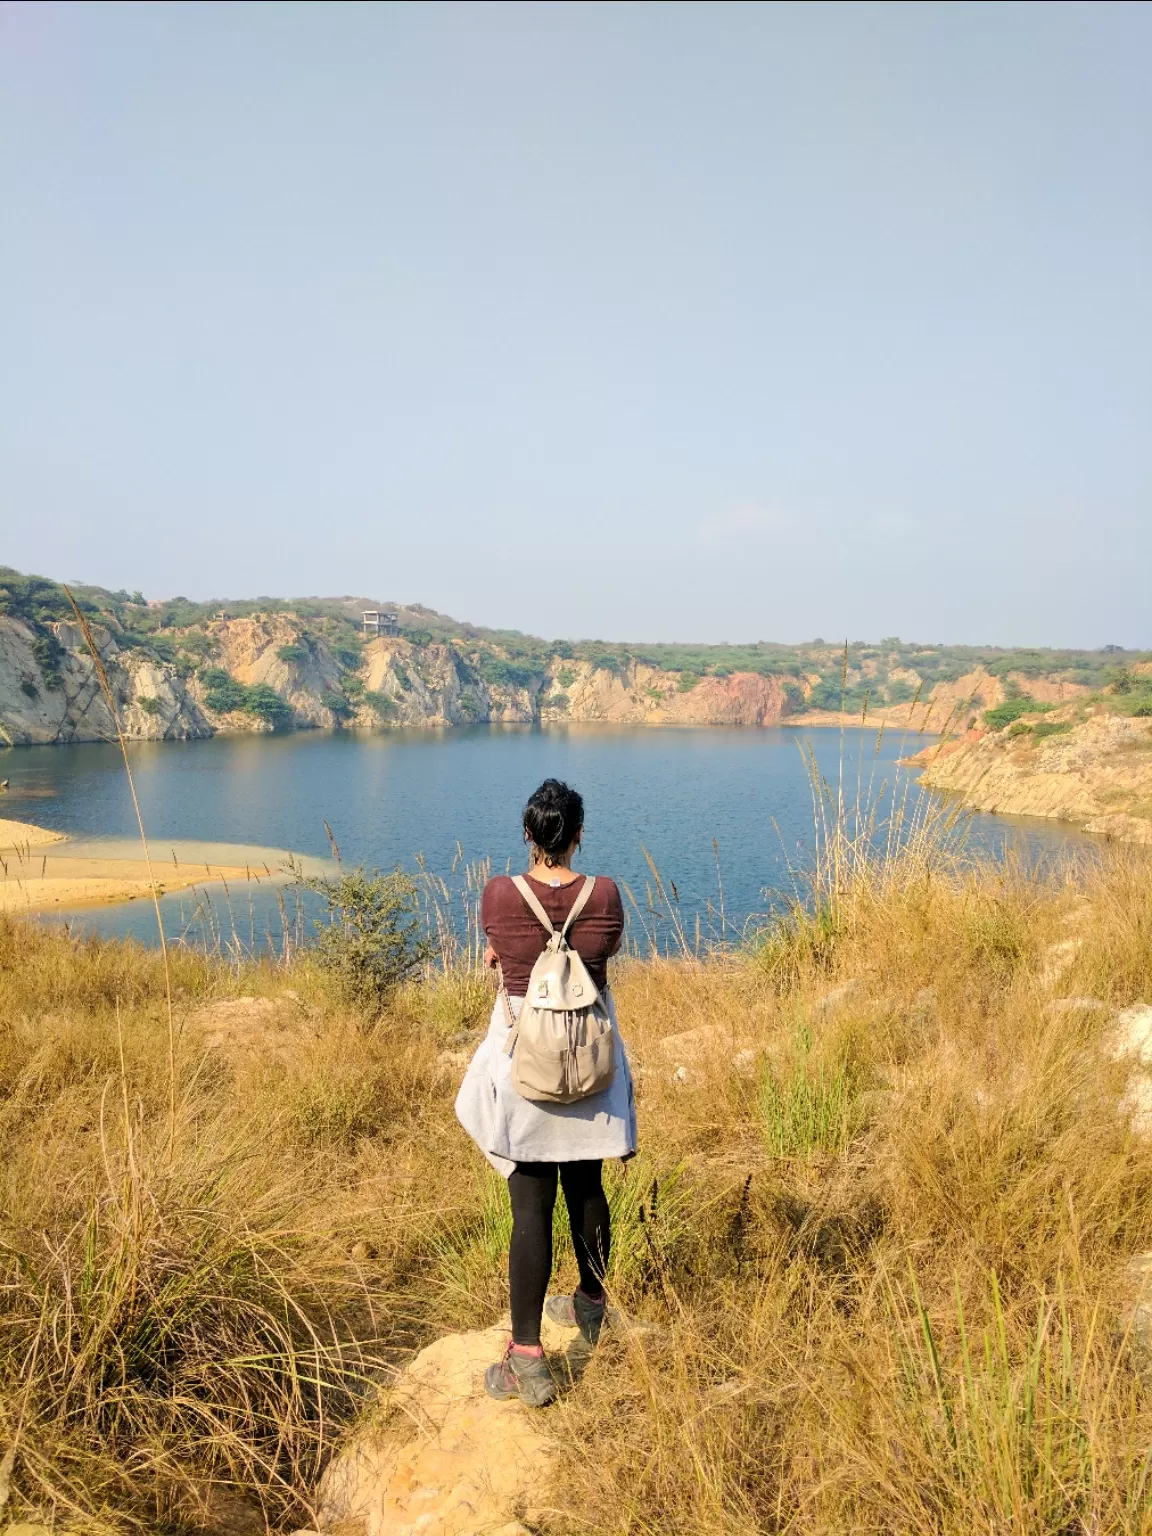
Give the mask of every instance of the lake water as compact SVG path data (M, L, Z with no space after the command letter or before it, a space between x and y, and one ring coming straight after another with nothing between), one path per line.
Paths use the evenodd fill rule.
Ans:
M877 745L874 731L812 729L478 728L440 732L359 734L310 732L229 737L186 743L138 743L130 749L145 824L159 862L190 840L329 856L326 819L347 863L413 868L418 854L433 872L448 875L462 848L465 860L490 859L494 870L522 868L519 814L526 797L544 777L557 776L575 785L585 797L587 823L583 867L626 880L642 912L652 880L645 849L676 889L686 930L715 931L720 898L716 850L730 932L764 911L791 885L789 867L806 863L812 851L812 795L800 747L809 743L824 774L835 786L842 762L847 799L855 801L858 783L901 793L909 779L897 760L924 742L891 734ZM3 814L66 832L78 854L137 834L118 747L98 745L13 750L3 760L13 788L0 805ZM1013 844L1031 851L1090 846L1090 840L1052 824L974 815L969 844L995 852ZM136 903L74 914L80 927L154 939L156 922L149 903ZM261 886L251 911L245 894L242 930L258 933L279 928L274 895ZM164 898L166 929L182 932L196 900L185 893ZM638 911L630 910L633 937L644 939Z

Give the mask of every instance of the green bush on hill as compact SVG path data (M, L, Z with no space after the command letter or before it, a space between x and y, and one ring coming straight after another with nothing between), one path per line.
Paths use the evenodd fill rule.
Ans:
M507 689L528 689L541 678L539 672L531 667L519 665L495 655L485 655L480 659L478 670L482 680L490 686Z
M282 727L290 723L292 716L292 709L282 697L267 684L256 684L247 688L245 702L241 707L248 713L255 715L275 727Z
M1026 694L1018 694L1014 697L1007 698L1000 704L983 712L983 721L991 730L1000 730L1018 720L1025 714L1050 711L1055 707L1051 704L1041 703Z
M1072 721L1042 721L1035 724L1032 728L1033 737L1039 739L1072 731Z
M306 646L298 643L290 643L279 647L277 653L278 659L285 663L294 664L304 662L309 658L310 652Z
M292 720L292 709L282 697L267 684L243 685L221 668L208 668L200 674L206 689L205 703L209 709L217 713L240 712L248 713L264 720L275 728L286 726Z
M209 668L200 675L206 689L205 702L211 710L221 713L243 710L247 699L247 689L221 668Z

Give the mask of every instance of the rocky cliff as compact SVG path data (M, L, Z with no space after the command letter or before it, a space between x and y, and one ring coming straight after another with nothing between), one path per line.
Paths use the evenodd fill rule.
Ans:
M129 738L185 739L227 732L301 728L375 729L446 727L488 722L770 726L788 718L813 724L881 722L931 733L963 731L1024 691L1040 705L1059 707L1101 688L1123 659L1131 687L1140 685L1141 657L1102 652L1012 652L994 648L922 646L891 637L878 643L779 645L763 641L739 645L612 645L602 641L548 642L516 632L480 629L429 610L350 597L244 601L231 606L177 599L147 603L141 595L79 587L71 595L55 582L0 567L0 743L21 744L100 740L114 735L114 722L74 615L73 598L86 613L105 664L122 726ZM384 613L372 632L364 633L364 610Z
M436 639L421 645L399 637L379 637L352 651L333 646L292 615L276 614L213 621L170 636L175 659L163 660L138 647L125 647L108 626L93 626L125 734L131 738L188 739L226 731L260 731L279 727L320 728L442 727L474 723L605 722L609 723L767 725L781 721L789 704L781 679L750 673L701 678L686 689L681 675L633 662L612 668L555 658L535 671L492 665L492 658ZM23 620L0 615L0 739L11 745L106 740L115 735L112 718L78 625L60 620L48 626L51 645Z
M978 810L1063 819L1077 824L1087 831L1133 841L1152 842L1152 718L1137 718L1100 711L1079 719L1073 707L1024 716L999 731L973 731L957 740L930 747L912 761L924 767L923 784L958 794L966 804Z
M46 635L19 619L0 615L0 741L12 745L106 740L116 735L112 716L78 626L62 622L51 625ZM179 677L173 667L137 651L123 652L107 628L94 626L94 633L125 733L130 736L175 740L211 736L213 728L193 693Z

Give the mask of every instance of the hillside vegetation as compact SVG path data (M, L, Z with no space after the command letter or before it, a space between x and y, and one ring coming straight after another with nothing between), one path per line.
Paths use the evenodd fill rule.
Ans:
M129 736L182 739L229 731L309 727L379 729L500 721L518 723L603 721L622 723L771 725L787 718L872 718L934 731L959 727L1021 693L1049 703L1094 694L1140 664L1140 655L1110 651L1027 651L917 644L888 637L879 642L722 645L626 645L597 641L553 641L463 624L419 606L391 605L399 618L399 636L366 637L360 623L364 608L390 609L390 604L360 598L146 603L140 595L79 585L73 593L95 630ZM0 738L13 743L103 739L112 729L66 594L56 582L0 568Z
M1147 1313L1133 1312L1134 1259L1152 1247L1151 1097L1138 1062L1115 1059L1116 1013L1152 999L1152 865L1132 849L1061 873L967 864L929 830L888 861L837 842L825 850L814 900L740 952L621 963L613 985L637 1070L642 1153L627 1178L611 1176L616 1233L609 1283L614 1302L652 1331L604 1343L581 1382L542 1422L561 1448L547 1536L747 1536L764 1531L1018 1536L1152 1531ZM506 1197L452 1117L457 1080L490 1004L489 984L458 951L368 1006L310 952L235 970L211 957L174 951L171 1037L161 958L144 950L0 920L0 1447L12 1450L6 1516L79 1531L290 1531L313 1524L318 1475L410 1351L448 1329L493 1323L505 1304Z
M997 705L983 712L967 731L923 750L914 761L925 767L924 784L956 793L965 804L980 810L1056 818L1076 823L1089 832L1136 842L1152 842L1152 663L1139 662L1105 670L1102 688L1064 702L1043 701L1018 686Z

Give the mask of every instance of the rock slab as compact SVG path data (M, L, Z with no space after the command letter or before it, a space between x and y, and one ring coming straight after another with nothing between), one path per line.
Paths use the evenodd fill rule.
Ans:
M385 1422L361 1434L329 1467L321 1484L318 1521L321 1530L359 1531L372 1536L528 1536L521 1521L534 1522L546 1507L554 1447L545 1432L544 1415L513 1402L499 1403L485 1395L483 1370L502 1355L510 1337L506 1326L443 1337L420 1352L403 1371L383 1401ZM560 1330L546 1320L544 1344L549 1353L576 1340L576 1331Z

